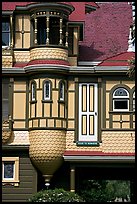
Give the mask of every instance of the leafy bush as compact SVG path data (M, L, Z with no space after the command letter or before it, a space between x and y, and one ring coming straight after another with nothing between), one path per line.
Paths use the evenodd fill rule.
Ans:
M129 181L119 180L84 180L82 183L82 184L78 193L86 202L104 202L113 201L117 198L128 199L130 196L130 183Z
M77 193L87 202L107 202L108 200L108 195L106 191L106 181L89 180L84 180L82 184L79 192Z
M34 195L27 201L32 202L86 202L77 194L69 191L65 191L64 189L55 189L53 190L49 189L47 190L42 190L38 192Z

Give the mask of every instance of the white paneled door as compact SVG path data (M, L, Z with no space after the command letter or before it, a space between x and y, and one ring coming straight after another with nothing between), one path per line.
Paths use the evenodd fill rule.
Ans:
M80 83L79 86L79 141L88 142L86 141L92 142L97 141L97 137L98 119L98 88L96 83Z

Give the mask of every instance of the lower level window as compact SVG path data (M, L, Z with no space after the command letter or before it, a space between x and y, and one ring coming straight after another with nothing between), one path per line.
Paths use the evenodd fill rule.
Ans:
M13 185L18 186L19 182L19 157L3 157L2 160L2 181L3 185L9 183L7 184L11 183Z

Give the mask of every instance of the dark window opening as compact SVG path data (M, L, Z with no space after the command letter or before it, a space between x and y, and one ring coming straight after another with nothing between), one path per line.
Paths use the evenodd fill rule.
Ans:
M126 100L115 100L114 103L114 109L128 109L128 101Z
M42 44L46 44L46 18L44 17L40 18L38 18L37 25L37 42L39 45Z

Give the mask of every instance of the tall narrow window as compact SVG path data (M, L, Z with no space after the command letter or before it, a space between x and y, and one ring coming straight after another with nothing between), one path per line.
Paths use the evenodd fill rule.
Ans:
M51 98L51 92L50 94L51 90L51 85L50 81L45 81L44 84L44 92L43 96L44 100L50 100Z
M8 17L3 17L2 20L2 47L10 46L10 18Z
M114 91L113 96L113 111L128 111L129 109L129 95L128 91L124 88L118 88Z
M46 18L42 17L40 18L38 18L38 22L37 27L38 25L37 30L37 40L39 45L44 44L46 44Z
M133 106L132 104L133 108L132 106L134 112L135 110L135 90L133 93Z
M60 101L64 101L65 97L65 87L64 82L61 81L59 87L59 99Z
M4 120L8 119L9 113L9 79L2 79L2 120Z
M31 99L32 101L36 101L36 83L34 82L32 82L31 87Z

